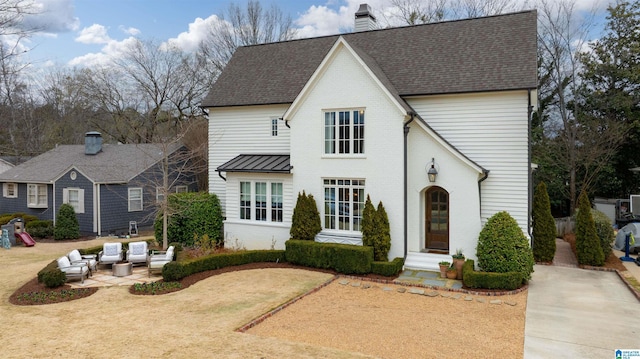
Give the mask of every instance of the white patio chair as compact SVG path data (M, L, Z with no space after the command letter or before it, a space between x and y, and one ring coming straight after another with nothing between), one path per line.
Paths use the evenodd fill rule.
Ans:
M57 259L58 268L63 272L64 272L66 277L67 281L71 279L80 278L83 284L85 277L88 278L89 272L89 268L85 263L77 264L71 264L67 256L63 256Z
M92 275L92 271L93 272L97 270L97 262L95 254L85 255L81 255L77 248L66 254L72 264L80 264L84 263L88 266L90 273L88 274Z
M126 255L127 260L135 265L141 263L146 264L148 257L148 249L146 241L141 241L137 242L130 242L128 245L128 249Z
M98 264L111 264L116 263L123 260L122 247L122 243L119 242L113 243L108 242L103 244L103 250L99 252L98 257Z
M169 262L173 261L174 251L174 246L170 246L166 251L155 251L150 255L147 263L148 267L148 276L150 277L151 273L160 271L161 272L165 264L169 263Z

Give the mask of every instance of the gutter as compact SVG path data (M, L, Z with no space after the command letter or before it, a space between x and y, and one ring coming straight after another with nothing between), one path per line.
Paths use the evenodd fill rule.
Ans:
M221 171L217 171L219 177L225 181L225 182L227 181L225 177L222 176Z
M404 156L403 160L404 162L403 166L404 182L404 195L403 193L404 199L404 250L403 257L406 261L408 250L407 251L408 242L408 205L407 201L408 197L408 156L408 135L410 130L409 126L412 121L413 123L416 113L412 112L408 114L412 117L408 121L403 124L404 138Z

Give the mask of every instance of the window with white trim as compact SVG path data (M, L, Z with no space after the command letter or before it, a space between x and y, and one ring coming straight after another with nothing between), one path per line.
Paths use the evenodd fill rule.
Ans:
M278 120L277 118L273 118L272 120L271 118L271 136L278 136Z
M143 209L143 192L142 188L128 188L128 212L140 211L144 210Z
M156 201L157 203L161 203L163 202L165 197L164 192L164 188L160 186L158 187L156 187Z
M188 191L188 187L186 186L175 186L175 192L178 193L187 193Z
M75 213L85 213L84 206L84 189L74 188L63 188L63 203L70 204L74 209Z
M359 110L337 111L328 111L324 112L324 154L364 154L364 110Z
M240 204L239 202L240 219L271 222L283 222L283 184L279 182L249 181L240 181Z
M27 184L27 206L30 208L48 208L48 202L47 185L41 184Z
M4 183L3 186L3 197L8 198L17 198L18 196L18 187L16 183Z
M323 227L327 229L349 231L361 231L362 214L364 207L365 196L364 194L365 180L347 179L324 179L324 216Z

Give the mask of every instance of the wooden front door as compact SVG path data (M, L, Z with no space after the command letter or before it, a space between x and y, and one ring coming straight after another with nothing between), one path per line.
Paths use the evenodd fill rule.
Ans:
M449 199L448 192L439 187L432 187L426 191L425 197L425 229L426 249L449 251Z

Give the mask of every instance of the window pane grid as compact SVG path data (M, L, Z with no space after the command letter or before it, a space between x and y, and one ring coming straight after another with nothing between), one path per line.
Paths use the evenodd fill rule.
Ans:
M324 228L348 231L361 231L362 212L364 208L364 180L357 180L339 179L335 180L329 179L323 180L324 186Z
M324 112L324 154L364 154L364 110L351 110L347 111Z
M251 182L241 182L240 187L240 219L251 219Z
M271 183L271 222L283 222L283 192L282 183Z
M267 207L266 183L262 182L257 182L255 185L256 196L255 201L255 206L256 220L262 221L266 221Z

